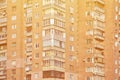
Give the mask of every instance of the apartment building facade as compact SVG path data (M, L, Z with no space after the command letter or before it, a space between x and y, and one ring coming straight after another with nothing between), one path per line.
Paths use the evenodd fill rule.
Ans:
M119 59L118 54L120 53L113 50L119 51L119 46L113 48L116 38L113 36L117 34L113 32L115 29L115 24L114 15L118 13L114 11L116 5L119 5L119 1L111 0L0 0L0 80L119 80L119 63L118 65ZM120 21L116 21L116 25ZM117 31L118 30L119 26L118 25Z

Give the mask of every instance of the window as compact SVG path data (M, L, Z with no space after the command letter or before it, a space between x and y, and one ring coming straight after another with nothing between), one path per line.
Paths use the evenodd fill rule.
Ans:
M14 47L16 47L16 42L12 42L11 46Z
M118 69L116 67L115 71L116 75L118 73Z
M34 76L34 78L39 78L39 73L35 73Z
M72 7L70 7L70 13L74 13L74 8Z
M39 67L39 63L35 63L35 68L38 68Z
M54 19L50 19L50 24L54 24Z
M35 33L35 37L36 39L39 38L39 33Z
M13 17L12 15L12 20L16 20L16 15L14 15Z
M12 34L12 38L16 38L16 34Z
M93 49L92 48L88 48L86 51L86 53L93 53Z
M35 58L39 58L39 53L35 53Z
M11 64L12 66L16 66L16 60L12 60Z
M72 23L74 23L74 18L72 16L70 19L71 24Z
M14 23L11 28L14 29L16 29L16 25Z
M74 47L72 46L70 46L70 51L74 51Z
M39 43L35 43L35 48L39 48Z
M89 44L93 43L92 42L92 39L86 39L86 43Z
M70 41L74 41L74 37L72 36L70 36Z
M16 51L13 51L12 54L12 56L16 56Z
M16 10L16 6L13 6L12 8L12 12L15 12Z
M12 0L12 3L15 3L16 1L17 0Z
M68 80L73 80L74 78L73 79L73 74L70 74L70 79Z
M70 28L70 31L74 31L74 27L72 25Z

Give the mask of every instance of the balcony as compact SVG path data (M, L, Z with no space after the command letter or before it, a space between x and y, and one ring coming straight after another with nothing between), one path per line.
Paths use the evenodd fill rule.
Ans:
M104 72L96 72L96 75L103 76L105 76Z
M63 41L65 42L65 38L61 37L63 36L56 35L55 34L54 39L58 40Z
M103 5L105 4L104 0L94 0L94 1L99 3Z
M3 40L5 41L0 41L0 45L3 44L7 44L7 40Z
M0 57L0 61L4 61L7 60L7 57Z
M6 53L7 51L7 49L2 49L4 50L0 50L0 53Z
M31 36L32 35L32 31L30 32L26 32L25 35L27 36Z
M103 50L104 48L104 46L102 44L96 43L94 47L97 49Z
M5 8L7 7L7 3L5 1L4 3L0 3L0 9Z
M96 11L103 13L105 13L105 10L99 7L95 6L94 9Z
M28 27L32 27L32 22L30 23L26 23L25 26Z
M5 23L7 23L7 18L0 18L0 24Z
M0 40L4 40L7 39L7 34L5 33L0 33Z
M63 37L58 35L54 35L53 39L61 41L64 41L65 43L65 38L63 38ZM47 40L52 39L52 36L48 35L44 37L43 36L43 40Z
M50 13L45 15L44 15L43 19L48 19L53 18L51 19L55 18L56 19L65 21L65 17L61 16L57 15L59 14Z
M53 78L44 78L41 80L63 80L65 79Z
M43 71L47 71L52 70L64 72L66 70L63 68L58 67L54 66L50 66L46 67L43 67Z
M0 76L0 80L3 79L7 78L5 75L4 76Z
M101 35L97 34L95 34L94 37L96 40L104 41L105 38Z
M100 53L95 53L94 56L97 57L104 58L104 55Z
M3 74L3 76L7 74L4 72L0 72L0 76L2 76Z
M60 48L56 47L52 46L54 47L49 46L51 47L43 47L43 50L52 50L50 49L57 50L63 52L65 52L65 49Z
M51 60L49 59L60 61L65 62L64 58L62 58L54 56L46 56L42 59L45 60Z
M94 28L95 29L99 30L104 32L104 27L102 27L95 25Z
M96 66L104 67L104 63L94 63L95 67Z
M65 5L61 5L56 3L52 3L44 5L43 9L54 8L55 8L64 12L65 12Z

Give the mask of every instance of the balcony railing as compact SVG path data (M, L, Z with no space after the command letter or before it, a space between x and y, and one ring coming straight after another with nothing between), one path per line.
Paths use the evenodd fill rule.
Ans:
M105 10L99 7L95 6L94 9L96 11L98 11L104 13L105 11Z
M100 53L95 53L94 55L95 57L99 57L104 58L104 57L105 56Z
M7 38L7 34L5 33L0 33L0 40L8 39Z
M57 14L50 13L45 15L44 14L44 19L55 18L61 20L65 20L65 17L61 16L60 16Z
M7 49L2 49L4 50L0 50L0 53L6 53L7 51Z
M104 0L94 0L94 1L104 5L105 4Z
M6 8L7 7L7 3L0 3L0 8Z
M96 43L95 46L95 48L102 50L104 49L104 46L102 44Z
M104 36L97 34L95 34L94 37L95 39L103 41L105 39Z
M7 60L7 57L0 57L0 61L4 61Z
M48 59L56 60L60 61L65 62L64 58L53 56L46 56L42 59L45 60L50 60Z
M25 32L26 36L31 36L32 34L32 32L26 32L26 34Z
M53 38L54 39L61 41L65 41L65 38L62 37L58 35L55 35ZM52 37L50 35L46 35L48 36L43 37L43 40L47 40L52 39Z
M95 63L95 67L96 66L104 67L104 64L102 63Z
M7 18L0 18L0 24L5 23L7 22Z
M54 66L49 66L47 67L43 67L43 69L44 71L49 70L53 70L62 71L62 72L66 69Z

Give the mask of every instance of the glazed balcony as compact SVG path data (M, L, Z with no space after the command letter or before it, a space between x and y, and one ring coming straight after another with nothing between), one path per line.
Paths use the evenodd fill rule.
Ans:
M97 34L95 34L94 37L96 40L104 41L105 40L104 36Z

